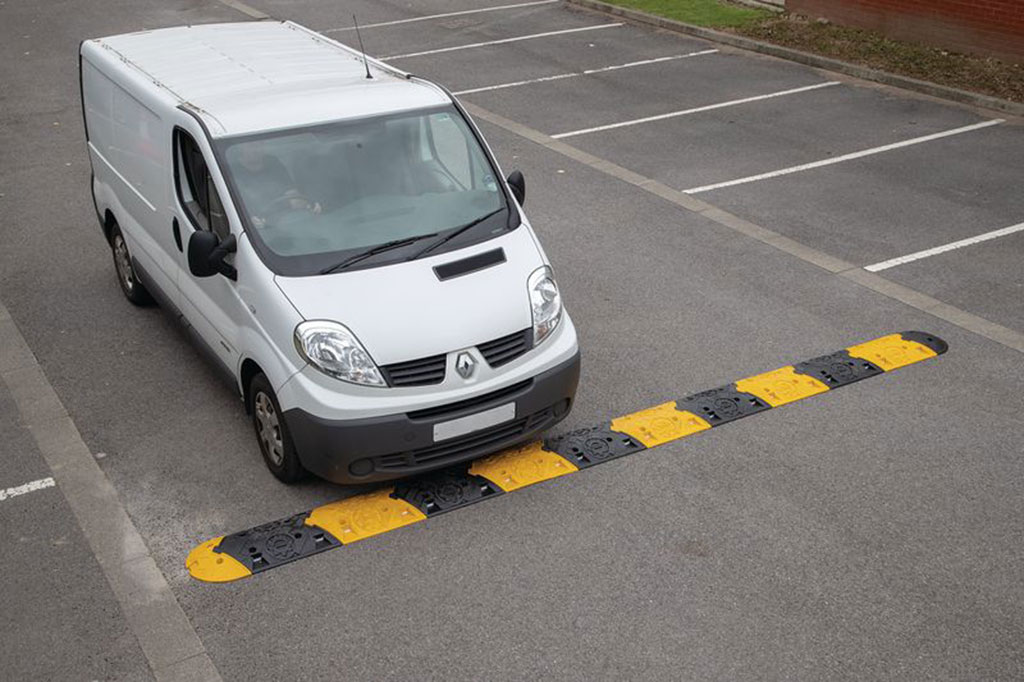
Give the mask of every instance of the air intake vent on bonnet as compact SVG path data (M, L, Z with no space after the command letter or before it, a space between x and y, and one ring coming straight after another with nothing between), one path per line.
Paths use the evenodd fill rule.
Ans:
M434 267L435 275L442 281L468 274L506 262L506 258L503 249L500 248L471 256L461 260L449 262Z

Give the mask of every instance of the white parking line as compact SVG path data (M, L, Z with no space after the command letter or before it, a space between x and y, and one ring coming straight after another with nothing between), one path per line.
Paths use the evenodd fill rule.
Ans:
M55 486L55 481L51 476L33 481L17 486L4 489L0 489L0 501Z
M551 135L555 139L559 139L619 128L688 115L701 112L773 98L810 91L840 84L836 80L802 87L710 105L646 117L642 118Z
M444 13L422 16L411 18L360 25L360 29L365 29L403 24L437 19L472 14L512 9L557 3L562 0L533 0L535 1L490 7ZM354 30L354 26L323 30L322 33L344 32Z
M631 62L624 64L610 66L531 79L469 89L455 92L454 95L462 95L508 88L594 74L628 68L718 53L716 48L683 54L661 57Z
M864 267L863 269L872 272L877 272L925 258L1015 233L1024 230L1024 222L1016 225L1000 229L940 246L899 257Z
M389 60L421 56L502 44L560 35L618 27L622 26L622 23L610 23L600 25L546 32L490 41L435 49L418 52L394 55L380 59Z
M977 130L1003 123L1005 119L994 119L975 124L878 147L864 150L840 156L770 172L729 181L683 190L687 194L696 194L713 190L777 177L843 162L930 141Z
M260 20L269 18L269 15L244 3L239 0L218 0L222 4L238 11L254 19Z

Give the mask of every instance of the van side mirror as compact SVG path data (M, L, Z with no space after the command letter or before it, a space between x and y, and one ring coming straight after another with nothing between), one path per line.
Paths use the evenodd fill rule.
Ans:
M508 176L507 181L513 195L516 199L520 206L524 205L526 190L525 179L521 171L515 170Z
M233 234L221 241L215 233L199 230L191 235L188 245L188 263L191 274L196 277L204 278L219 274L237 281L237 270L225 261L227 254L236 252L237 242Z

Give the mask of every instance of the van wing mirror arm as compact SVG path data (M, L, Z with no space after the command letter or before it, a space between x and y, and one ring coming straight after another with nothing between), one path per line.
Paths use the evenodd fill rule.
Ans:
M524 204L526 192L525 179L522 173L515 169L507 178L507 182L512 193L516 200L521 206Z
M222 275L234 281L237 281L237 269L225 260L226 256L230 253L235 253L237 249L237 241L234 234L230 234L225 239L221 240L218 244L211 252L208 261L211 267Z

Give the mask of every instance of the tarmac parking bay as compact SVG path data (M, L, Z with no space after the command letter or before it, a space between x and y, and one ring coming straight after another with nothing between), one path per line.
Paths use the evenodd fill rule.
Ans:
M98 7L30 4L4 7L0 270L0 417L6 436L0 468L0 508L5 530L4 669L12 679L206 679L351 679L866 678L1019 678L1024 632L1021 533L1024 351L1024 233L1007 229L1024 223L1024 138L1021 121L543 2L440 0L404 3L253 0L247 3L142 1ZM582 341L583 375L575 409L550 439L775 367L906 330L922 330L949 343L946 354L688 437L572 476L489 497L490 502L219 586L192 579L184 558L209 539L371 493L315 481L284 487L264 471L242 408L159 309L136 310L122 300L89 198L74 53L81 38L187 23L286 17L351 44L351 13L358 15L367 51L460 92L506 171L525 173L529 214L546 247ZM880 269L870 268L921 252L929 254Z

